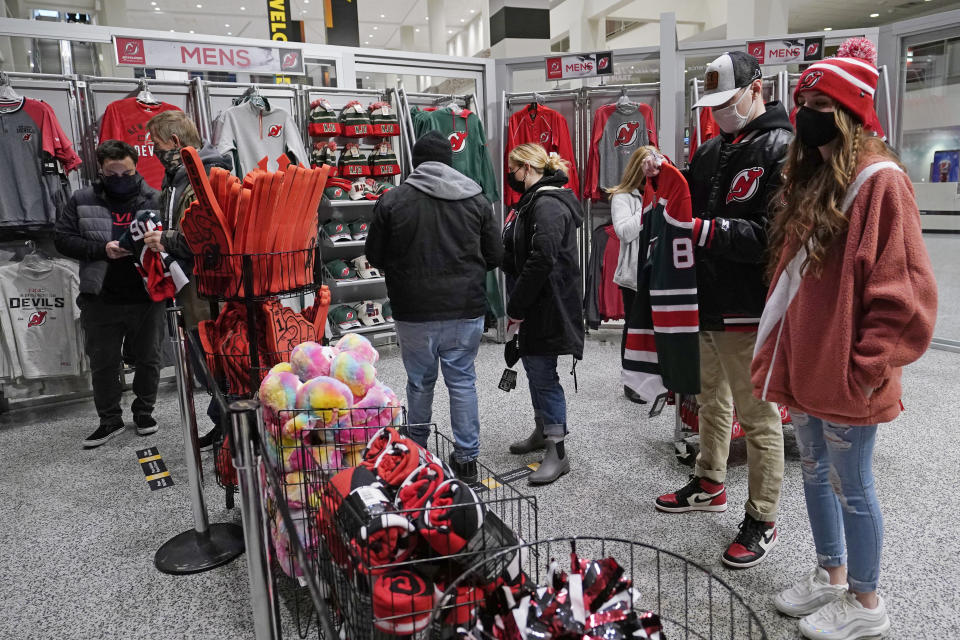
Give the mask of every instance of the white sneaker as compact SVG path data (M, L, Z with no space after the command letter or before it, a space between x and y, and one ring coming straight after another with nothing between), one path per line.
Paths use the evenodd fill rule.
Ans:
M793 617L804 617L816 611L822 607L842 597L847 590L846 585L830 585L828 572L818 565L811 573L792 586L776 594L772 598L774 605L780 612Z
M878 606L874 609L867 609L858 602L852 592L848 592L843 598L834 601L800 620L799 629L804 637L816 640L852 640L883 635L890 627L890 622L886 612L884 601L878 595Z

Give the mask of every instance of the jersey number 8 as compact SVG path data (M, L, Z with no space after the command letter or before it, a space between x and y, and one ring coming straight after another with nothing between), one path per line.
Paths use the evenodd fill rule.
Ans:
M687 238L678 238L673 241L673 263L675 268L680 269L684 269L692 267L694 263L693 247L691 239Z

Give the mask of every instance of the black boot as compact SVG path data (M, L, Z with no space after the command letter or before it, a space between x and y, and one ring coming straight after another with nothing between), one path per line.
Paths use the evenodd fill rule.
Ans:
M546 440L545 445L546 449L544 457L538 469L528 477L529 484L549 484L570 471L569 459L565 451L564 438L557 439L552 437Z
M509 452L513 454L523 454L542 449L545 447L546 440L543 430L543 422L541 418L535 418L535 426L534 430L528 438L514 442L509 445Z
M625 397L632 402L640 404L646 404L646 401L644 400L630 388L627 386L623 387Z

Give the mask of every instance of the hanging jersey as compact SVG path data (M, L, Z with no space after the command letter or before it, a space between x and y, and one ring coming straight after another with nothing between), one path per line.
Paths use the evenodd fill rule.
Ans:
M606 200L606 189L613 187L620 183L630 157L641 146L650 145L657 146L656 128L651 107L643 103L628 103L603 105L597 110L594 117L585 188L587 196L594 200Z
M129 230L119 239L120 246L131 252L135 260L137 269L143 279L144 285L151 300L157 302L173 298L180 289L188 283L189 279L175 259L165 252L156 252L148 248L143 241L144 235L150 231L162 231L163 227L157 211L143 210L137 213L136 217L130 224Z
M507 144L505 150L506 156L517 145L527 143L539 143L548 153L555 152L570 164L566 172L569 179L567 185L579 199L579 180L576 160L566 120L562 114L546 106L531 104L511 116L508 128ZM520 200L520 195L511 189L505 189L504 200L506 205L510 207Z
M691 134L689 148L689 158L692 159L697 149L705 142L720 133L719 128L712 115L712 110L709 106L699 109L698 123ZM700 139L697 143L697 134L698 130Z
M479 116L464 108L457 113L448 108L430 110L411 107L411 114L417 139L428 131L435 130L447 137L451 144L453 155L453 167L479 184L485 197L492 202L500 198L491 159L487 146L487 138Z
M633 307L627 314L627 334L623 345L622 374L623 384L630 387L645 400L652 401L667 390L685 394L694 394L700 391L699 362L699 321L692 233L691 203L688 186L680 171L664 162L657 180L647 179L643 199L642 227L638 241L641 248L637 293Z
M81 358L78 349L79 340L78 323L80 313L75 301L79 291L79 280L76 274L56 261L41 259L34 263L25 261L0 267L0 328L13 376L34 379L79 375L81 371Z
M154 116L165 111L179 111L180 109L172 104L164 103L153 105L143 103L133 97L113 102L107 106L100 125L100 143L110 139L120 140L133 146L138 152L137 170L148 184L156 190L161 188L165 172L164 167L154 155L154 145L146 126L148 121Z
M242 178L249 172L257 168L261 159L267 158L267 171L274 172L279 169L278 158L288 153L292 155L296 162L309 167L309 161L297 124L286 110L280 109L261 111L249 101L226 110L221 114L219 128L215 130L216 139L214 143L220 153L233 153L235 175Z
M52 190L58 179L56 161L60 162L66 172L74 170L81 162L56 118L52 108L42 101L24 98L19 108L9 111L0 112L0 227L44 226L55 222L56 212Z

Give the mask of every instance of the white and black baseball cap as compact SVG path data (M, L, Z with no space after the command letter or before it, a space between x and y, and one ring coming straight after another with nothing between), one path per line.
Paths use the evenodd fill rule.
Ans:
M707 65L704 77L704 94L693 106L694 108L703 107L717 107L730 99L741 89L750 85L753 81L762 77L761 69L758 60L744 51L731 51L723 54Z
M387 323L382 314L382 304L375 301L364 301L354 306L357 317L364 326L375 326Z

